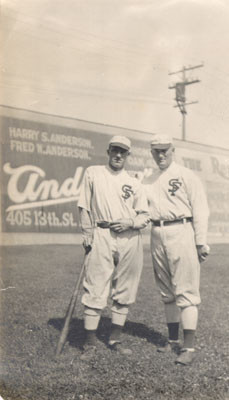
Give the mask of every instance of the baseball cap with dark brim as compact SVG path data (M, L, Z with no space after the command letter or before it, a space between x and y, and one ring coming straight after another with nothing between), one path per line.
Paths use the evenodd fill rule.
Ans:
M116 146L122 148L126 150L130 150L131 144L130 140L127 137L123 136L113 136L109 142L109 146Z
M150 144L152 149L168 149L173 143L173 142L172 138L167 135L154 135L152 139Z

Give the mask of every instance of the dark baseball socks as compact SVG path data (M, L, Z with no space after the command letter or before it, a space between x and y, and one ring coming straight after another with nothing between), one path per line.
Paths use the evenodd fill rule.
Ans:
M188 349L192 349L194 348L195 334L196 331L194 330L188 329L184 329L183 332L184 337L183 348ZM168 326L169 342L173 342L178 341L179 335L179 323L168 323L167 326Z
M96 330L88 330L86 329L84 330L85 334L85 339L84 346L96 346Z
M175 322L173 323L169 323L167 324L168 330L169 341L178 341L179 335L179 322Z
M185 349L194 349L195 333L197 331L189 329L184 329L183 332L184 336L184 340L183 347Z
M123 326L112 323L111 328L111 330L109 340L109 345L111 345L115 343L119 343L120 341L121 334L122 332Z

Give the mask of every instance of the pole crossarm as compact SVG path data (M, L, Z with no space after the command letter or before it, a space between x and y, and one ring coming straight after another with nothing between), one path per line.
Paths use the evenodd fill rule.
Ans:
M203 63L195 66L187 67L182 67L184 68L180 70L175 72L171 72L167 75L172 75L177 74L182 72L191 70L205 66L204 65Z
M192 101L194 102L185 103L185 106L193 104L196 104L200 102L196 101ZM174 108L181 107L178 105L174 105Z
M178 83L182 84L186 86L187 85L202 82L198 79L190 81L188 80L177 82ZM175 84L174 86L170 86L167 88L172 89L176 89L177 86Z
M172 75L182 73L182 80L177 82L171 86L167 87L170 89L175 89L176 93L176 95L175 99L177 104L173 107L175 108L179 108L180 112L182 115L182 121L183 119L182 128L182 139L186 141L185 126L185 116L187 113L185 106L198 103L198 101L186 102L186 92L185 94L186 86L189 85L201 82L200 81L199 79L187 79L186 76L186 72L192 70L205 66L202 64L198 65L186 67L184 66L181 70L173 72L170 72L169 75Z

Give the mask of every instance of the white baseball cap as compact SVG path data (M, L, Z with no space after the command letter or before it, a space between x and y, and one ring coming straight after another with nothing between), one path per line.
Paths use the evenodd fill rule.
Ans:
M122 148L126 150L130 150L131 144L130 140L126 137L124 136L113 136L109 142L109 146L117 146Z
M168 149L173 143L173 142L172 138L167 135L163 134L159 135L154 135L152 139L150 145L151 143L151 148L156 149Z

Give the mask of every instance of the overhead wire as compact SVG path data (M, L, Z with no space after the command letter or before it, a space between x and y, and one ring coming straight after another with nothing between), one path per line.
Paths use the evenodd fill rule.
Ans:
M56 34L65 39L68 37L72 39L76 37L72 32L78 34L78 40L82 43L87 43L87 48L83 47L83 48L70 45L69 43L64 42L64 48L66 48L77 51L88 56L88 50L91 50L92 56L96 55L100 57L98 61L101 63L101 59L110 61L115 60L116 64L125 64L126 66L134 59L134 64L142 67L145 66L149 67L146 61L150 60L153 56L150 55L147 48L143 48L136 45L135 48L130 47L129 43L112 38L102 37L93 33L84 31L76 28L68 27L68 32L64 33L50 25L48 26L42 21L38 21L35 19L43 29ZM204 71L205 75L212 76L217 80L225 81L225 77L229 77L229 74L216 67L209 66ZM101 92L97 89L80 88L78 91L80 95L84 94L90 96L104 96L105 87ZM103 49L108 48L108 50L125 52L125 58L111 54L105 54L95 49L95 44L100 45ZM33 26L33 22L25 21L16 17L8 16L7 17L28 25ZM50 37L45 40L61 48L61 41L51 39ZM148 99L144 101L154 102L160 104L172 104L172 103L155 99ZM23 34L41 40L41 37L34 35L34 32L26 30ZM223 76L215 75L209 71L209 67L223 74ZM33 19L33 16L23 13L17 11L18 14L27 18ZM123 98L123 93L112 94L113 98L116 97ZM202 84L205 88L212 92L216 90L209 87L203 83ZM208 116L212 114L210 110L209 114L202 113L196 110L196 113ZM129 101L139 101L139 98L130 97ZM70 93L72 92L66 89L62 89L62 93ZM144 63L143 60L136 59L136 56L144 57ZM152 69L159 66L158 64L153 64ZM222 96L222 90L219 88L219 96ZM227 93L223 93L223 96L228 97ZM221 117L220 113L215 115ZM10 2L15 4L17 2L12 1ZM41 94L44 89L40 89ZM124 97L128 98L125 93ZM143 53L147 50L147 54ZM49 93L53 93L51 90Z
M110 94L105 91L86 89L81 88L76 90L72 90L72 91L68 89L58 88L58 97L64 94L75 96L79 96L98 97L112 98L112 100L117 99L132 102L140 102L165 105L170 105L170 102L157 99L149 97L139 94L139 97L126 93L117 93L117 92ZM16 90L14 89L30 92L30 91L40 93L42 94L57 95L56 90L48 88L43 89L39 87L20 85L14 84L0 83L0 87L5 87L9 89Z
M34 34L33 32L26 30L26 32L21 32L27 36L30 36L37 39L42 40L42 38L35 35ZM19 21L24 24L28 24L30 25L33 23L26 21L25 21L18 19L18 18L7 15L7 18L12 18L16 20L17 21ZM160 99L158 100L153 100L149 98L147 98L147 101L152 102L157 102L161 104L170 104ZM85 52L85 49L80 48L67 45L68 48L83 52ZM55 45L56 45L60 46L59 42L55 40L56 41L50 40L50 38L49 37L48 41ZM95 53L99 55L99 57L105 57L107 56L105 55L94 51ZM146 97L146 95L144 94L134 93L134 96L138 95ZM58 31L54 30L56 34L57 32L61 34L63 33L58 32ZM119 94L120 97L123 97L123 93L122 95ZM106 58L111 58L110 55ZM131 100L135 101L136 100L132 98ZM117 63L117 58L117 56L115 59ZM45 27L49 30L51 29L49 28ZM140 99L136 99L137 102ZM119 62L120 62L120 58L118 61ZM125 59L125 63L126 65L126 61ZM103 91L104 93L104 89L102 89ZM101 95L101 94L102 93L98 94Z
M140 55L145 57L149 56L145 54L136 54L131 55L131 54L127 55L125 49L118 48L116 49L125 51L124 58L113 54L115 53L105 54L97 49L96 50L92 41L81 38L77 38L83 42L87 41L90 45L89 49L90 49L92 53L99 56L101 62L101 58L106 59L113 60L117 63L124 63L126 66L129 62L133 67L133 57L135 65L144 66L148 66L146 58L136 58L136 55ZM44 29L57 34L63 37L71 37L72 39L76 39L76 37L68 33L67 34L59 31L55 29L51 29L43 23L39 23L39 25L43 25ZM70 45L71 44L64 42L64 48L66 48L79 51L83 53L87 53L88 48ZM9 18L26 25L33 26L33 23L10 15L5 15L5 18ZM20 33L26 36L30 36L40 41L43 40L42 36L38 36L32 31L25 30ZM60 43L57 39L53 41L50 37L48 38L46 37L44 41L49 42L59 47L62 47ZM115 47L113 46L109 46L110 50L114 51ZM153 71L153 66L152 69Z
M82 41L91 42L95 42L96 39L101 43L103 47L105 42L111 43L115 43L117 46L112 46L108 45L113 49L116 48L119 50L127 51L135 54L138 56L140 55L146 57L152 58L154 62L154 65L159 65L158 63L155 64L154 56L149 54L149 50L148 48L137 45L136 42L133 43L134 47L131 47L129 43L116 39L111 38L109 37L101 36L97 34L89 32L86 32L74 27L74 28L68 25L68 29L64 33L50 25L50 23L48 27L43 21L39 21L39 25L52 32L71 37L75 39L75 34L74 36L69 33L70 31L79 34L86 36L81 38ZM18 14L27 18L34 18L30 15L17 10L17 14ZM33 23L26 21L22 22L31 24ZM121 44L120 45L125 47L118 47L117 44ZM160 67L164 67L164 64L160 64ZM17 21L23 21L19 19L15 18ZM37 17L36 17L35 21L38 22ZM12 3L17 4L16 1ZM16 10L11 10L14 11Z

